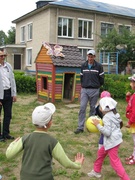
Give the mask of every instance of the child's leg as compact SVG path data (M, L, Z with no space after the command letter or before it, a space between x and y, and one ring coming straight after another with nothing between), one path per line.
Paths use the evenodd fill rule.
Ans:
M120 178L122 179L120 180L130 180L130 179L125 170L118 156L118 151L119 145L115 147L108 150L108 154L110 159L110 163L112 167Z
M97 158L94 163L94 171L98 173L102 172L101 171L102 166L105 156L106 158L107 153L104 148L104 146L103 146L98 150L97 154Z
M135 161L135 132L133 135L133 144L134 142L133 154L132 154L134 158Z
M135 163L135 132L133 135L132 133L134 146L133 148L133 152L131 156L127 158L126 159L126 164L129 165L134 165Z

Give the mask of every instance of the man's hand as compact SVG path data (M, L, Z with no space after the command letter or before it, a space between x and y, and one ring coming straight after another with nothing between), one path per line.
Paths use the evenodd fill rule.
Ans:
M17 101L17 97L15 96L13 96L13 102L16 102Z

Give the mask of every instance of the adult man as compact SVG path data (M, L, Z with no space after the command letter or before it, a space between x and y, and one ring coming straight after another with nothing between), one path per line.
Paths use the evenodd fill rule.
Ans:
M78 123L78 128L73 132L76 134L82 133L84 131L84 127L86 112L87 104L89 100L90 108L89 116L95 115L95 106L99 97L99 92L100 88L104 83L104 73L102 65L96 61L95 60L95 52L94 50L90 50L87 52L88 60L84 63L83 64L82 63L80 76L81 80L81 92L80 107Z
M12 102L15 102L16 100L16 85L14 76L13 71L11 66L7 61L6 63L5 58L7 55L4 51L0 51L0 115L3 107L4 114L3 123L2 134L0 136L0 141L2 141L6 139L13 139L15 138L10 135L10 131L9 129L10 123L12 116Z

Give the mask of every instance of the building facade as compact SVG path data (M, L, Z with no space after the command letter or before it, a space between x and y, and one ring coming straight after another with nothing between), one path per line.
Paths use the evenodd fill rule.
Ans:
M65 0L59 1L47 0L41 1L39 0L36 4L36 9L12 21L12 22L16 24L16 42L14 46L6 45L6 50L9 55L7 59L15 69L24 70L30 73L35 73L35 59L39 51L43 41L62 45L76 45L79 49L84 59L87 58L86 54L89 49L96 49L97 44L100 42L100 35L104 35L108 33L107 32L115 27L120 33L124 25L132 32L135 32L135 9L133 9L112 5L104 3L87 0ZM103 62L103 66L107 66L107 62ZM97 52L97 59L99 62L99 56ZM18 65L15 64L18 63Z

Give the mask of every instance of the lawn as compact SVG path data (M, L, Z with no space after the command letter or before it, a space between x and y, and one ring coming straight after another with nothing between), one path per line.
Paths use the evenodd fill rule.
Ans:
M49 133L57 138L62 145L69 158L74 161L74 157L77 152L81 152L85 154L85 159L83 167L79 170L70 169L66 169L60 165L57 161L53 160L53 171L55 180L85 180L90 179L86 174L92 169L93 163L96 157L96 154L98 147L99 134L95 134L89 133L86 129L84 133L76 135L73 132L77 127L79 106L79 101L76 103L77 107L72 107L72 108L65 106L68 104L60 103L55 103L57 110L53 117L53 123ZM43 104L43 103L37 101L37 95L18 95L17 101L13 106L13 116L10 128L11 134L16 138L25 134L33 131L34 127L31 122L31 114L34 108L38 105ZM6 159L5 152L7 148L11 141L0 142L0 174L2 174L4 180L19 180L19 174L21 165L21 161L22 153L15 158L16 159L8 160ZM119 155L124 166L131 179L131 180L135 179L134 171L135 165L130 166L123 163L125 163L124 159L132 153L133 149L133 144L131 134L128 133L126 128L124 127L122 128L123 136L123 142L120 147L119 151ZM102 170L102 180L117 180L119 179L116 174L112 169L109 163L108 156L104 162ZM125 111L126 104L125 100L118 100L118 106L117 108L124 122L124 126L126 124ZM87 119L88 117L89 105L87 111Z

